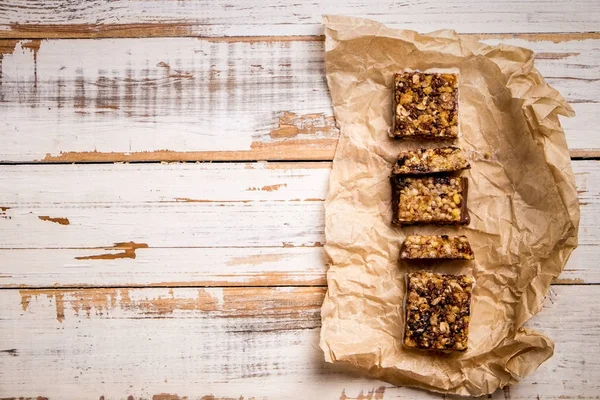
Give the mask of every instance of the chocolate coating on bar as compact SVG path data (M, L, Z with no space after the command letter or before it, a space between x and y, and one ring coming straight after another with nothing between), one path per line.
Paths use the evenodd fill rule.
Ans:
M470 164L458 147L446 147L427 149L408 150L400 153L397 161L393 168L392 173L396 174L406 175L415 174L413 175L445 172L453 172L470 168Z
M406 309L406 317L404 343L405 347L430 350L463 351L467 350L470 316L471 295L475 280L472 276L439 274L421 271L408 274Z
M412 235L407 237L403 243L400 254L400 259L451 259L474 260L474 254L466 236L452 236L444 235L436 236Z
M443 225L467 225L470 221L467 208L468 182L467 178L463 177L437 176L413 177L391 175L392 190L393 224L398 225L428 224Z
M435 139L439 140L454 139L458 138L458 74L422 73L418 72L407 72L396 74L394 78L394 116L393 127L390 136L396 139Z

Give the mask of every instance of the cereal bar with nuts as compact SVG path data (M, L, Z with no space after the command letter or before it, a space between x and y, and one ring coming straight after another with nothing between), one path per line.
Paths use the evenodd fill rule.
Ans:
M406 316L404 342L405 347L430 350L457 351L465 351L468 346L468 337L472 291L475 281L472 276L439 274L421 271L408 274L407 281Z
M441 140L458 138L458 74L446 73L425 73L417 71L396 74L394 78L394 115L393 128L390 133L391 137L397 139L434 139Z
M400 259L449 259L474 260L474 254L466 236L449 236L447 235L433 236L409 235L404 241L400 253Z
M411 150L400 153L397 161L393 168L392 173L405 175L410 174L424 174L444 172L453 172L471 168L470 164L459 148L450 146L440 148Z
M468 182L466 177L439 176L413 177L391 175L392 190L393 224L398 225L426 224L447 225L467 225L470 220L467 208Z

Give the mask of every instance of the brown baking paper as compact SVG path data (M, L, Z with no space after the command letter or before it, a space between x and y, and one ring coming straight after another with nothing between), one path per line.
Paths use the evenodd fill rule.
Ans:
M556 90L547 85L533 66L533 53L526 49L505 45L489 46L447 30L424 35L404 30L393 30L370 20L329 16L324 18L326 37L325 59L328 83L341 135L334 160L326 206L326 252L329 258L328 291L322 309L321 346L328 362L348 362L366 373L398 385L408 385L439 392L479 396L523 379L553 354L554 343L546 337L521 326L540 310L552 280L560 274L577 242L579 207L568 149L558 115L573 116L573 110ZM418 70L457 68L460 72L459 110L461 137L457 144L466 151L473 168L463 173L469 180L468 206L472 221L468 227L392 227L390 171L400 150L423 144L395 141L387 137L392 119L393 74L408 68ZM402 346L406 271L422 267L443 272L472 274L478 280L474 290L468 352L448 354L406 349ZM445 262L432 265L418 265L399 262L399 248L406 235L415 233L467 234L476 256L475 262Z

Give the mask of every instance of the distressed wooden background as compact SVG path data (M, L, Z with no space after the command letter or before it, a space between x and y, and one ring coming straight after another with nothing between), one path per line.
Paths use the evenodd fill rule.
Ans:
M325 291L323 200L337 136L324 77L321 14L334 13L374 18L392 26L424 32L448 27L491 43L508 43L534 49L537 69L572 103L578 117L564 120L582 207L580 243L560 278L554 282L543 311L527 324L556 340L556 355L522 383L489 396L495 399L598 399L600 395L600 268L600 135L600 3L596 0L451 0L302 1L123 0L0 0L0 339L0 398L77 399L310 399L371 400L444 398L424 392L391 386L324 363L318 346L319 310Z

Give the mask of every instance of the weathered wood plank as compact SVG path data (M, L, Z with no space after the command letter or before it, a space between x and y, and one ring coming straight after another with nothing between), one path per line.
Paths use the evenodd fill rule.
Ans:
M0 287L29 286L37 287L64 286L216 286L321 285L325 283L325 261L321 245L324 241L323 200L326 196L330 162L316 163L248 163L61 165L33 165L3 166L0 181ZM600 207L600 161L573 161L582 209L580 243L558 283L600 283L600 274L596 260L600 242L598 211Z
M451 27L461 32L487 33L546 32L589 32L598 30L597 22L600 18L600 9L594 0L581 0L573 2L563 2L556 0L540 0L516 3L507 0L480 2L473 0L455 0L441 4L433 0L395 2L388 0L380 0L363 3L336 0L307 3L281 0L271 2L249 1L216 2L207 0L180 0L175 7L169 0L136 1L116 0L85 1L81 0L69 1L61 0L32 2L27 0L10 0L0 4L0 37L50 37L173 36L313 35L322 33L320 22L322 14L339 14L374 18L392 26L422 31L429 31Z
M0 68L0 139L5 145L0 148L0 162L176 161L197 160L330 160L333 156L338 135L326 86L323 62L323 43L319 41L220 41L183 38L117 39L98 40L0 41L1 64ZM569 143L574 156L600 156L600 137L592 131L600 124L597 101L600 96L600 65L597 61L600 39L574 40L564 42L505 39L512 43L529 47L538 52L537 66L553 85L572 101L578 117L564 120Z
M324 363L318 345L319 310L324 293L324 288L156 288L152 289L0 290L0 370L2 374L1 397L40 396L65 399L85 398L146 398L165 393L192 398L271 399L381 399L426 399L443 397L367 379ZM596 378L600 372L600 347L589 340L600 333L598 319L589 317L600 312L596 288L592 286L559 286L552 289L543 311L527 324L556 340L556 354L531 376L519 384L494 394L493 399L594 399L600 389Z
M156 287L181 286L280 286L284 285L307 286L326 285L326 259L322 247L214 248L145 248L130 252L131 256L118 256L126 253L122 245L122 250L106 249L26 249L0 250L0 288L17 287L133 287L152 286ZM586 281L583 277L594 274L595 269L571 272L577 282ZM89 259L89 255L104 255L104 258ZM588 263L592 266L592 254Z
M326 286L326 255L321 247L215 248L146 248L135 251L135 258L130 256L124 257L126 245L118 249L0 249L0 260L2 264L0 275L0 288L55 287L175 287L264 286ZM574 252L565 269L554 284L600 284L600 272L597 267L598 245L582 245ZM104 258L89 259L90 254L104 255Z
M105 254L109 250L118 250L151 247L268 247L289 245L300 246L320 246L324 233L324 211L322 202L294 202L212 203L190 203L178 202L138 206L132 205L82 205L58 204L50 206L22 206L12 207L6 212L7 218L2 221L3 228L0 232L0 248L89 248L89 257ZM69 218L69 226L43 221L39 216ZM307 220L313 223L307 226Z
M0 170L0 206L40 206L54 204L90 206L88 205L171 203L183 204L216 202L231 203L238 202L244 204L255 201L324 201L328 188L328 181L331 162L256 162L252 163L184 163L59 165L3 165ZM594 162L584 162L584 171L595 177Z

